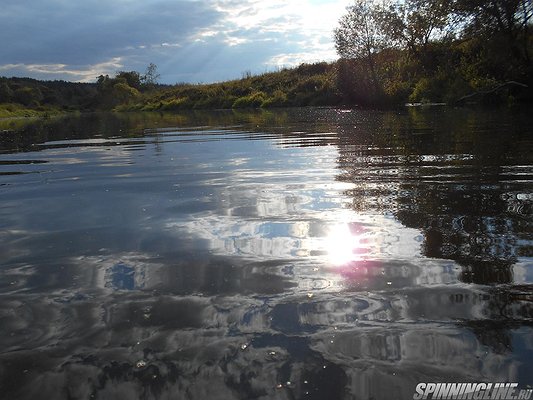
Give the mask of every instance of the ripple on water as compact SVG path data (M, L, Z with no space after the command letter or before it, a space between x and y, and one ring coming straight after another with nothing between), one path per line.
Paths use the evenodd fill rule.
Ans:
M10 398L158 398L187 396L191 398L411 398L418 382L508 381L529 384L533 361L531 290L533 275L531 226L532 196L530 137L532 124L508 110L500 114L469 110L413 110L403 113L380 113L358 110L307 109L260 112L89 116L23 132L8 143L0 142L0 343L0 387Z

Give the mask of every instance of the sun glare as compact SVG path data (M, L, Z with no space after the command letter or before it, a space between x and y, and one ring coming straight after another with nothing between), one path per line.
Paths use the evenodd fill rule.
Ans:
M359 237L351 232L348 224L344 223L340 224L336 224L330 228L326 241L326 247L330 262L335 265L341 265L346 264L358 258L357 254L353 251L359 247Z

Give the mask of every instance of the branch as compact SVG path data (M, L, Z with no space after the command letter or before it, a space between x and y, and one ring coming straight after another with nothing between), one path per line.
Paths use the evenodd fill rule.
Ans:
M528 88L528 85L519 82L513 81L510 81L503 83L489 90L482 90L462 97L455 101L456 104L461 102L472 97L478 96L479 95L485 95L493 93L500 90L505 87L512 86L517 86L525 88Z

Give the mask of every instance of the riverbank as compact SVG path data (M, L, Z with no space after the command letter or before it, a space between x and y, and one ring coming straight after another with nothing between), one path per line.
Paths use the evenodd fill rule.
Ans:
M378 85L374 85L369 82L365 65L359 60L340 60L330 63L323 62L282 69L257 75L243 74L241 79L205 84L180 83L173 85L143 85L131 77L139 76L133 72L120 72L114 77L100 77L96 84L83 84L67 82L45 82L23 78L0 78L0 88L4 93L4 103L0 103L0 118L25 117L44 117L72 111L169 111L205 109L277 108L288 107L323 106L365 107L388 109L409 104L435 104L462 105L474 103L478 104L503 105L533 102L533 84L528 73L518 77L480 78L478 74L468 75L451 63L446 66L437 62L432 66L422 66L411 60L408 64L405 52L390 50L378 54L377 59L380 69ZM446 59L447 50L437 47L431 50L435 60Z
M25 106L21 104L11 103L2 103L0 106L0 119L27 118L45 118L53 116L61 115L67 112L61 109L54 107L39 106L35 108Z

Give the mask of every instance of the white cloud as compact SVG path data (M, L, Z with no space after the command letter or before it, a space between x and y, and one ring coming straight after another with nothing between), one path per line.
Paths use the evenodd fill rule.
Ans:
M322 52L320 51L315 51L313 52L285 53L276 55L265 62L268 67L292 67L300 65L302 63L311 63L323 61L332 61L336 56L329 51Z
M179 43L173 43L163 42L165 43L161 43L161 47L181 47L181 44Z
M6 64L4 65L0 65L0 71L7 71L22 67L24 65L22 64Z
M220 32L228 37L227 44L232 46L252 42L266 41L265 37L272 41L278 41L281 35L286 47L295 49L293 51L280 53L264 61L265 66L294 66L303 62L330 61L336 58L332 36L332 32L339 19L351 1L343 0L320 2L308 0L295 0L291 1L275 0L264 2L253 0L236 1L232 0L220 0L216 6L216 10L226 14L226 18L215 27L211 27L209 32Z

